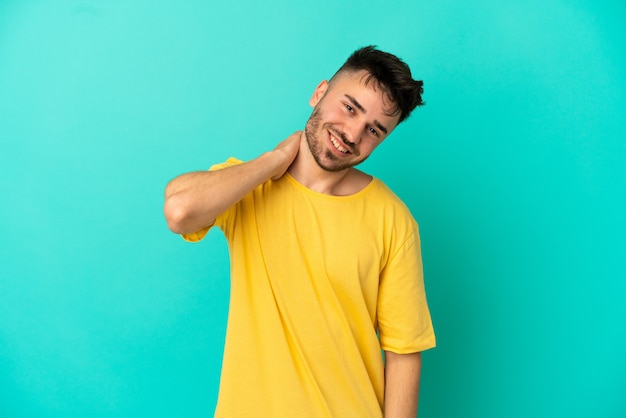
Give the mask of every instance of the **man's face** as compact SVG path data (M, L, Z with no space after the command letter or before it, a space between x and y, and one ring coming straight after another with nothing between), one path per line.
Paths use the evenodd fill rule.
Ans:
M375 88L377 84L373 81L367 86L363 83L367 74L363 72L341 74L330 83L323 81L316 89L310 101L314 110L306 125L305 132L308 145L311 153L319 166L328 171L341 171L363 162L384 139L388 136L398 123L399 115L389 116L392 104L380 88Z

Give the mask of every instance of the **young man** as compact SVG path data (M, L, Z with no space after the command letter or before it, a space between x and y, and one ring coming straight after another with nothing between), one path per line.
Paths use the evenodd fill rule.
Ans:
M418 228L407 208L381 181L355 168L421 103L422 82L413 80L408 66L394 56L369 46L356 51L330 80L319 83L309 102L315 108L303 132L296 132L270 151L246 163L232 158L209 171L184 174L169 182L165 192L165 213L169 228L191 242L200 241L212 226L218 226L227 237L231 259L231 298L220 388L216 417L331 417L344 418L359 417L411 418L416 417L421 365L421 352L436 344L424 290Z

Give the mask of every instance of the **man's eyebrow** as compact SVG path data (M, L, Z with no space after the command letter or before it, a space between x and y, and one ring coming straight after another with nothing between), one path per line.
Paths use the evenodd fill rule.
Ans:
M361 104L353 97L347 94L345 94L345 95L355 107L364 113L368 113L367 112Z
M345 93L345 97L358 109L363 113L367 113L366 109L353 97ZM379 121L375 120L374 121L374 125L385 134L387 134L388 133L388 129L383 126Z
M379 122L375 120L374 123L385 135L388 134L388 130Z

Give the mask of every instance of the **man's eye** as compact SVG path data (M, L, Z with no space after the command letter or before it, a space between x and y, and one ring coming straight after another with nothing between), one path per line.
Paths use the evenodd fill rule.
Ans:
M350 112L353 112L353 107L347 104L345 105L346 109Z
M373 128L370 127L369 129L370 133L371 133L376 136L378 136L378 131L377 131Z

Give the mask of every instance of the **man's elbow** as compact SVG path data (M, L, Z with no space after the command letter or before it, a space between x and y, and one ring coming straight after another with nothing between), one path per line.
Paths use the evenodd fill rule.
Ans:
M185 206L174 196L171 196L166 198L164 205L164 215L169 229L174 233L181 234L189 232L187 225L189 218L189 212Z
M174 195L165 199L164 208L164 214L168 227L173 233L180 234L187 234L196 232L204 228L212 226L215 221L215 217L209 217L209 215L204 213L200 214L193 206L189 205L187 200L178 195Z

